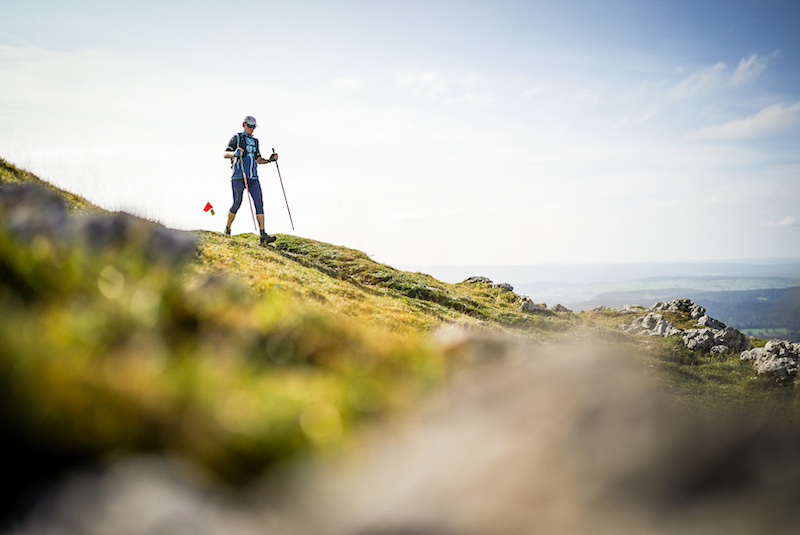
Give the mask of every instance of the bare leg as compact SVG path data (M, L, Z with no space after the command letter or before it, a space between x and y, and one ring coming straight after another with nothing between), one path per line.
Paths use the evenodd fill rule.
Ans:
M236 214L229 212L228 213L226 227L223 233L225 237L230 237L231 235L231 226L235 218Z

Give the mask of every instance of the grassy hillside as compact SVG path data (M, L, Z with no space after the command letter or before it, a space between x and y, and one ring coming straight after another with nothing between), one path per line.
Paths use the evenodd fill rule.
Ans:
M274 293L285 294L336 316L352 318L363 324L406 336L426 334L445 324L495 331L521 332L531 336L567 329L576 322L571 314L536 316L520 312L520 296L501 288L479 283L445 284L425 274L404 272L375 262L362 252L293 236L279 235L276 244L267 248L260 247L255 235L242 235L227 239L218 233L200 232L199 258L194 268L200 273L240 277L258 297Z
M76 229L111 228L111 239L64 237L64 225L56 232L20 233L0 202L0 411L3 442L20 457L10 477L31 481L76 462L113 458L137 452L159 452L188 458L229 482L244 483L285 459L310 454L326 455L349 445L355 428L413 405L458 366L467 366L462 346L439 337L444 327L550 345L581 340L602 340L632 354L644 351L641 373L658 374L677 398L717 412L764 406L775 419L795 417L794 388L773 388L753 379L752 368L734 355L708 356L686 350L673 340L637 337L620 332L618 326L636 317L615 312L522 312L520 295L482 282L447 284L421 273L403 272L375 262L359 251L282 234L274 245L263 249L253 234L226 238L216 232L168 233L158 225L122 214L109 214L0 160L0 182L3 189L22 183L41 185L65 200ZM194 242L188 260L164 259L164 254L188 241Z
M0 185L27 184L33 184L56 194L63 199L66 204L71 210L81 213L100 213L104 211L84 198L58 188L27 171L18 168L12 164L0 158Z

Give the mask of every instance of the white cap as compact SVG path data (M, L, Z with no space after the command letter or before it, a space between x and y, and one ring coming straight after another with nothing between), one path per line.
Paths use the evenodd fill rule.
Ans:
M257 126L257 124L256 119L252 116L249 116L249 115L244 118L243 123L247 123L249 125L253 125L253 127Z

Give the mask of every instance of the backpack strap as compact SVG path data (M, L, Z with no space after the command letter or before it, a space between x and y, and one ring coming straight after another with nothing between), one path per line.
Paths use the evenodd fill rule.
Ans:
M237 133L236 136L237 140L236 144L236 148L243 148L243 151L247 149L242 147L242 137L241 133ZM235 167L236 163L236 158L232 158L231 160L231 164L230 164L232 169Z
M246 153L247 149L247 144L244 140L243 133L237 133L237 147L242 148ZM254 146L255 144L255 149L254 158L257 158L261 156L260 149L259 141L257 138L253 138Z

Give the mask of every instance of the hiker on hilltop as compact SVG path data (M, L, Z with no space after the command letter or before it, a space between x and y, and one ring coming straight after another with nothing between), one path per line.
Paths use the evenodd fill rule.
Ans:
M264 229L264 216L262 192L258 178L258 164L265 164L278 160L278 153L273 153L267 160L261 156L258 139L252 136L257 124L256 119L248 115L242 123L243 131L233 136L228 143L224 157L232 160L232 174L231 181L233 196L233 203L228 214L226 227L224 232L225 236L231 236L231 226L241 205L245 190L249 193L255 206L256 217L260 231L260 245L266 245L275 241L276 237L266 233Z

